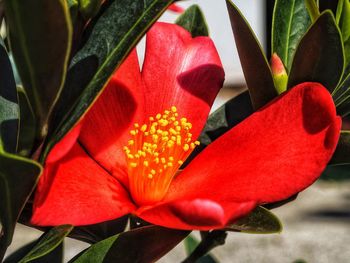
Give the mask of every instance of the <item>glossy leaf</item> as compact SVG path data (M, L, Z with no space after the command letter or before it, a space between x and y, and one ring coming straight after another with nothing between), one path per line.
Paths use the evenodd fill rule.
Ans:
M22 156L29 156L31 152L34 143L35 137L35 127L36 129L35 121L35 117L33 112L28 98L22 86L17 86L18 99L20 112L20 126L18 139L17 152Z
M185 251L186 249L186 254L189 255L193 252L200 242L194 237L191 235L189 235L184 241ZM218 262L211 254L207 254L196 261L198 263L214 263Z
M0 81L0 151L6 151L11 153L15 153L17 144L17 140L19 121L19 109L18 105L17 96L16 85L14 77L10 60L2 39L0 39L0 75L2 77Z
M288 87L290 88L300 83L309 81L322 83L330 92L336 92L335 89L342 75L344 66L344 58L342 42L340 33L338 29L332 12L328 10L322 13L301 40L299 44L293 60L292 67L289 76Z
M350 164L350 131L341 131L340 138L335 152L329 164L332 165L341 165Z
M248 91L245 91L230 100L223 105L210 115L204 128L200 138L201 144L207 145L219 137L224 133L230 129L238 124L253 113L253 110L251 102Z
M13 0L4 0L6 16L9 28L9 35L11 47L21 80L30 100L37 118L39 127L37 130L39 138L45 137L49 117L53 107L59 95L64 82L71 44L72 31L69 11L67 5L66 0L52 0L48 1L36 0L29 1Z
M73 226L69 225L62 225L53 228L46 233L41 237L39 241L34 247L19 263L24 263L29 262L42 257L50 253L51 252L62 243L65 237L70 233L73 228Z
M236 6L232 2L231 0L226 0L228 10L231 22L231 24L237 48L244 74L253 104L254 109L259 109L273 99L278 95L276 88L275 90L274 82L269 64L263 52L259 43L249 25Z
M75 123L80 119L96 98L100 94L113 73L120 65L131 50L146 32L146 31L167 8L172 2L172 0L152 0L146 1L136 0L114 0L109 3L102 14L95 22L90 35L86 43L83 47L74 57L70 66L65 86L61 97L56 108L53 129L51 132L51 141L48 146L45 153L72 128ZM66 112L70 112L69 116Z
M114 220L104 222L96 224L83 226L76 226L68 236L88 243L93 244L115 235L124 231L127 225L128 221L128 216L123 216L125 217L118 218Z
M338 24L341 31L344 45L345 52L346 64L348 67L350 64L350 4L349 0L339 0L337 10L336 18L337 24Z
M305 4L312 20L313 22L316 21L320 14L318 6L316 0L305 0Z
M230 225L226 230L231 231L237 231L245 233L256 234L267 234L278 233L282 231L282 225L279 219L272 213L268 209L261 207L257 207L252 213L245 217Z
M338 165L334 166L329 164L320 178L322 180L324 180L334 182L350 181L350 165Z
M0 220L4 231L0 235L0 251L7 247L11 242L16 222L19 216L37 181L41 172L41 166L35 162L31 160L14 155L5 153L0 153ZM3 256L0 252L0 258Z
M33 249L38 242L38 240L34 240L15 251L5 258L4 263L15 263L20 262L21 259ZM63 241L62 243L49 253L31 262L36 263L62 263L63 261Z
M98 12L100 8L102 1L103 0L79 0L79 10L85 19L88 19L94 17Z
M208 36L209 32L205 17L200 8L198 5L192 5L180 16L178 18L175 23L181 26L191 33L192 37L203 36Z
M283 62L289 73L291 66L293 57L299 42L302 37L306 32L308 28L311 24L311 20L305 5L305 0L277 0L275 4L273 16L272 35L272 53L277 53Z
M145 227L139 228L117 235L111 237L93 245L79 256L71 261L71 263L85 263L116 262L130 263L137 262L154 262L160 258L168 252L186 237L190 232L164 228L156 226L147 226Z
M254 112L251 101L250 96L248 91L245 91L228 101L214 112L209 115L207 122L199 138L200 145L195 148L182 167L183 168L189 164L203 149L219 137L242 121L249 116Z

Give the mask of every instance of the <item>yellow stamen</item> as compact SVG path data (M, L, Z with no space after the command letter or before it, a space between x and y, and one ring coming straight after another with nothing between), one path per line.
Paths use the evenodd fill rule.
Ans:
M169 109L148 118L148 122L143 124L134 123L134 129L129 132L132 137L128 142L128 146L123 147L127 161L130 190L134 201L140 205L147 205L162 200L168 190L169 186L177 171L187 158L195 147L200 143L197 141L192 141L192 135L190 132L192 124L188 122L187 118L178 118L177 108L173 106Z

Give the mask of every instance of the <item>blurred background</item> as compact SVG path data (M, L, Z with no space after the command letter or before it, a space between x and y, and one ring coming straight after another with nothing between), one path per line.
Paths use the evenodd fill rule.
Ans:
M269 235L254 235L238 233L230 233L227 239L226 245L215 249L211 254L220 262L228 263L232 262L287 263L298 262L321 263L350 263L350 168L345 167L329 168L321 179L308 189L300 194L296 200L282 207L272 210L280 218L284 226L282 233ZM235 46L226 9L225 1L203 0L194 0L192 1L182 1L178 4L185 8L193 4L199 4L206 16L211 35L221 56L226 73L225 85L214 105L214 109L246 89L244 78ZM269 30L274 1L250 0L234 0L235 4L239 7L251 25L263 47L268 47L270 36ZM16 231L13 244L8 250L8 254L41 235L41 232L19 225ZM87 246L87 244L69 239L65 244L65 262ZM186 257L183 244L179 244L175 250L161 260L160 262L179 262ZM174 13L168 12L161 17L161 21L173 22L178 15ZM143 58L144 40L139 46L140 60ZM321 1L321 5L328 6L334 5L334 1Z

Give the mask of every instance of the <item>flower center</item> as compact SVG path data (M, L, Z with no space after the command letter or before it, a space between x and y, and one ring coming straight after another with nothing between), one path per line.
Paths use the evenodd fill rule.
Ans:
M179 119L176 107L174 106L169 110L165 110L162 114L160 113L153 117L149 118L147 123L141 125L137 123L134 124L134 129L130 131L132 137L124 148L127 160L130 192L135 202L140 205L147 205L162 200L167 192L170 184L177 171L199 142L192 140L192 135L190 132L192 124L188 122L186 118Z

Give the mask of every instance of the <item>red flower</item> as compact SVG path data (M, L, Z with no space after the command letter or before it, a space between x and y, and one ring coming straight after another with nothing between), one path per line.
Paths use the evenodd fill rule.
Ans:
M132 213L149 222L171 228L208 230L221 227L247 214L258 205L283 200L306 188L318 178L335 150L342 121L337 116L331 96L325 88L315 83L305 83L295 87L281 96L212 143L189 164L183 171L176 174L177 170L196 143L192 138L197 138L205 122L214 99L222 85L224 74L217 52L211 40L206 37L191 38L190 34L178 26L158 22L148 33L145 60L141 74L135 50L115 74L105 90L79 125L70 132L50 153L36 192L33 211L32 223L38 225L53 225L66 224L81 225L98 223Z
M173 5L170 5L168 9L171 11L175 12L176 13L182 13L184 12L184 8L183 8L180 6L176 4L171 4Z

